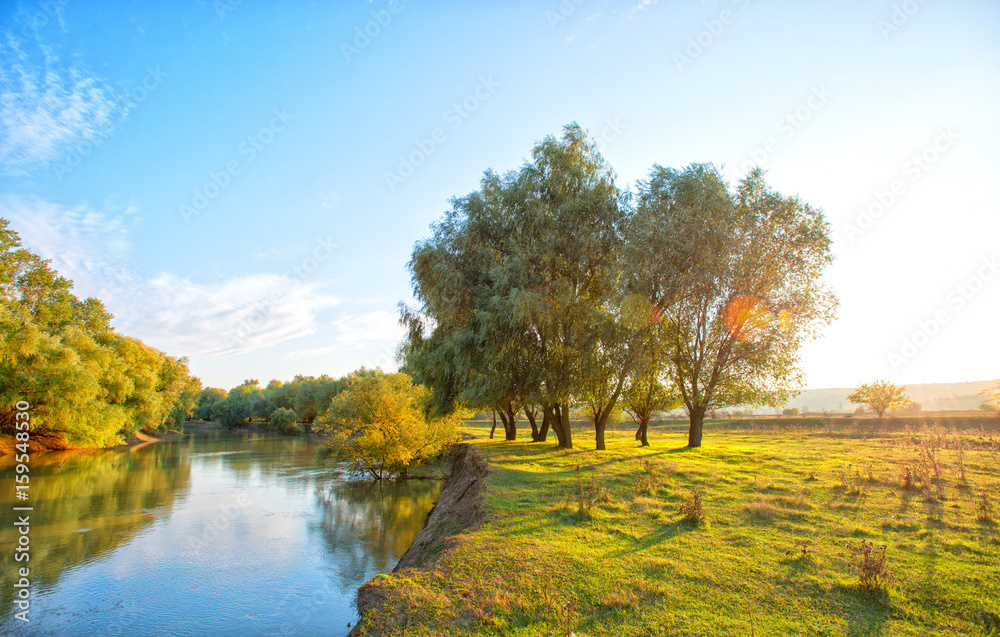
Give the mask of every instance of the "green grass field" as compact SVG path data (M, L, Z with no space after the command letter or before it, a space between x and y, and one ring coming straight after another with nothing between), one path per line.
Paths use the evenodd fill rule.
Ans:
M1000 484L1000 436L988 433L945 434L942 429L869 438L832 433L721 433L706 429L705 446L686 450L684 432L651 431L652 447L640 448L626 431L609 438L607 452L592 451L592 434L574 432L577 449L557 452L554 444L482 439L483 429L472 426L476 447L491 466L487 497L488 523L450 539L430 568L376 578L388 602L365 618L369 635L575 635L579 637L642 635L1000 635ZM864 540L886 547L888 584L874 589L861 587L848 545ZM678 509L695 492L701 494L704 518L699 524L684 520Z

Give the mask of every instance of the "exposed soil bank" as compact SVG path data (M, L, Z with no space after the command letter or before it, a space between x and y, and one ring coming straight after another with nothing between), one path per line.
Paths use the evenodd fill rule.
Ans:
M45 431L32 431L29 440L29 452L33 454L43 452L88 449L98 449L101 447L85 447L77 446L67 442L62 436L55 432ZM160 441L178 439L183 437L182 433L172 431L162 432L151 430L143 430L136 433L119 445L114 445L108 448L134 447ZM0 456L15 454L17 441L10 435L1 435L0 440Z
M480 524L485 520L485 508L483 500L488 466L471 445L463 443L454 446L452 470L438 499L429 513L423 529L418 533L409 549L405 552L392 572L396 573L404 569L414 569L425 568L449 548L448 538ZM358 589L357 606L362 619L368 610L387 601L378 580L372 580ZM359 637L362 623L361 619L348 636Z
M166 440L173 440L183 438L185 434L174 431L163 432L148 430L143 430L136 433L130 438L125 441L123 445L119 445L119 447L126 446L132 447Z

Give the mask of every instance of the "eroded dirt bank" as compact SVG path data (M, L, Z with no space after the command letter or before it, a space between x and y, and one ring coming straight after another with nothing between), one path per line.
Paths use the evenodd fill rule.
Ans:
M485 520L485 509L483 500L488 466L471 445L464 443L454 446L454 459L451 472L439 497L428 516L423 529L418 533L409 549L405 552L391 573L397 573L405 569L415 569L426 568L449 547L448 538L480 524ZM376 578L360 587L357 597L357 607L362 618L371 609L388 601L379 582ZM360 620L350 633L348 637L359 637L364 622Z
M100 449L103 447L80 447L67 442L63 436L57 433L48 431L32 431L29 440L29 452L33 454L42 452L95 449ZM136 447L160 441L182 438L183 434L174 431L162 432L151 430L143 430L136 433L121 444L105 448ZM10 435L1 435L0 440L0 456L15 454L17 441Z

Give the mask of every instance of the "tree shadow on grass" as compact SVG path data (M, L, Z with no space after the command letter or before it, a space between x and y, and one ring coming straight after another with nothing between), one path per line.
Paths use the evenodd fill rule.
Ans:
M609 555L609 557L618 558L630 554L649 549L664 542L673 540L684 534L699 530L705 523L695 524L683 520L679 520L662 525L657 529L641 537L637 538L634 547L623 549L614 553Z
M699 449L701 448L685 446L674 448L662 451L659 453L666 454L691 453L695 453L701 450Z
M878 637L892 635L889 624L892 614L891 600L888 591L884 589L866 589L853 585L838 584L833 588L842 598L845 603L844 611L847 615L847 636L852 637Z

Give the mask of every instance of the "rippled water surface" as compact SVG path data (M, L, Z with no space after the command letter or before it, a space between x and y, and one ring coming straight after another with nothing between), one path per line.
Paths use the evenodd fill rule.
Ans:
M356 618L354 599L357 587L375 574L390 570L420 529L443 484L437 480L414 480L382 485L344 481L333 469L315 464L316 443L303 439L256 435L208 434L126 450L37 455L32 459L30 553L32 590L29 626L13 618L12 579L19 564L13 560L17 531L7 523L0 530L3 553L3 635L345 635ZM0 495L5 511L20 504L13 501L13 460L2 458L0 468L6 487Z

